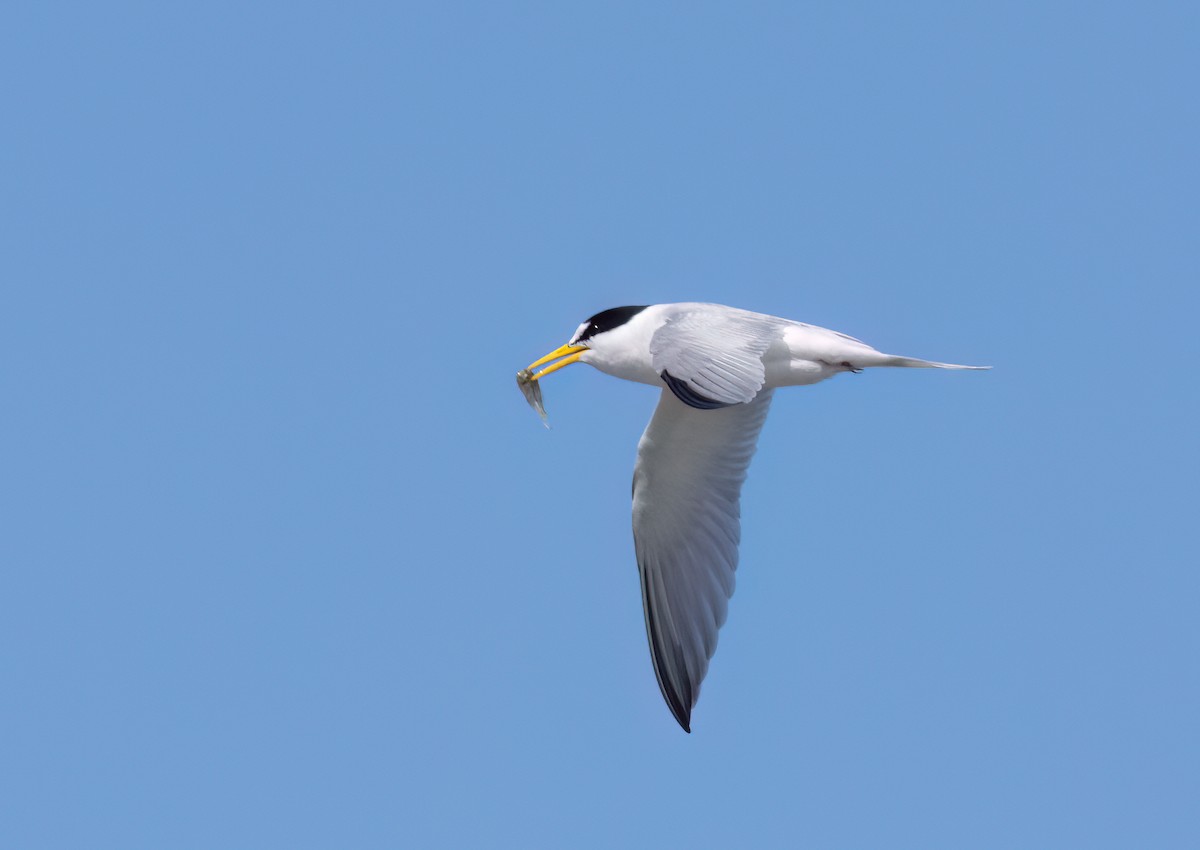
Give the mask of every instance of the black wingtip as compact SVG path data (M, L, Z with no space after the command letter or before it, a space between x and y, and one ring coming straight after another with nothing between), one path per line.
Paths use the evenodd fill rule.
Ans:
M680 726L686 733L691 734L690 721L690 710L684 709L682 705L672 700L668 699L668 706L674 718Z
M652 573L639 563L645 620L652 664L661 693L672 715L686 733L690 734L690 716L694 701L690 682L673 683L665 673L662 665L669 656L668 652L675 657L676 669L686 672L686 664L683 660L680 647L676 644L663 645L655 623L655 607L653 603L653 592L651 587Z

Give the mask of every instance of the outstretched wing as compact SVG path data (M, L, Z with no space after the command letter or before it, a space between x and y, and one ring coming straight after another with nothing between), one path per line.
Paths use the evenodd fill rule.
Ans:
M687 405L700 409L712 409L751 401L764 386L765 376L763 356L772 343L780 338L785 322L774 317L728 308L713 309L710 305L696 304L673 315L653 335L650 344L652 366L675 395Z
M639 444L633 484L633 532L642 588L646 626L654 670L664 698L681 727L690 732L690 717L734 589L740 534L740 491L770 404L771 391L767 389L750 402L712 410L695 410L666 390Z

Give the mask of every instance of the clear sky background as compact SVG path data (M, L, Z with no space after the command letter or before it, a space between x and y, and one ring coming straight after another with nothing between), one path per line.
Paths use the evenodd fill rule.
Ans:
M3 134L0 144L0 845L9 848L677 847L1180 848L1200 845L1200 578L1197 573L1197 285L1200 280L1200 16L1195 3L214 3L10 4L0 16ZM778 394L746 487L739 586L688 737L662 703L648 656L628 523L633 451L658 394L576 366L546 382L551 431L526 407L512 376L604 307L679 300L717 301L833 327L897 354L995 366L992 372L877 371Z

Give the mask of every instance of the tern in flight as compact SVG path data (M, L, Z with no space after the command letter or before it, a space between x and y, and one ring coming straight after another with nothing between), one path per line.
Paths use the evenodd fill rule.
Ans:
M851 336L804 323L715 304L680 303L611 308L583 321L568 342L518 373L518 383L542 415L539 380L571 363L583 362L615 377L662 387L661 399L638 445L632 492L633 531L651 659L663 697L678 723L689 733L693 709L733 593L740 535L740 493L775 388L814 384L842 373L877 367L918 367L960 370L990 368L941 363L882 353Z

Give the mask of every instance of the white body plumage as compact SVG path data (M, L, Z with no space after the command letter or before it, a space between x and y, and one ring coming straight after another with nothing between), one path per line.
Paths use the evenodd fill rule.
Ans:
M697 303L677 303L648 306L621 325L589 338L579 360L617 378L658 386L662 384L661 371L688 347L702 349L708 355L725 350L762 348L754 357L761 363L763 383L757 389L813 384L843 372L882 366L909 366L960 369L985 368L933 362L884 354L853 337L817 326L715 304ZM737 362L718 364L736 380L758 380L758 376L747 374L753 366L748 359L744 365ZM679 332L655 345L656 334L669 325L679 325ZM588 322L578 328L570 343L574 343L587 331Z
M884 354L852 337L812 325L715 304L681 303L608 309L581 324L568 343L519 372L519 383L528 384L572 362L583 362L616 377L664 388L657 408L639 443L633 483L633 527L651 658L662 694L680 726L690 732L690 717L733 592L740 534L740 492L775 388L816 383L840 373L881 366L981 369ZM534 367L557 360L535 374Z

